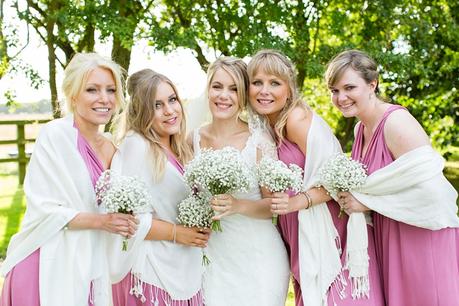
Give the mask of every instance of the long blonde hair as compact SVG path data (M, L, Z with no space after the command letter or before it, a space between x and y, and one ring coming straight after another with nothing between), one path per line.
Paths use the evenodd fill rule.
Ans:
M183 164L189 161L192 157L191 149L186 141L186 122L184 109L175 86L169 78L150 69L143 69L133 74L128 78L127 85L127 89L130 99L125 110L120 115L117 119L117 141L121 141L126 135L128 131L133 131L143 136L150 146L150 155L153 166L153 176L156 181L160 180L164 174L167 157L161 144L159 135L153 128L153 123L152 119L155 113L155 105L154 100L156 96L158 87L161 83L165 83L169 84L175 93L182 109L182 119L179 133L171 135L171 148L173 152L177 156L179 161Z
M294 108L299 107L307 110L305 103L301 98L296 83L296 72L294 66L286 56L277 50L264 49L259 51L253 56L248 65L248 74L251 81L259 71L263 71L264 73L276 76L287 83L289 88L289 96L285 105L281 111L273 128L278 143L282 142L286 135L286 127L287 119L290 113ZM267 116L265 116L265 120L267 121Z
M125 102L124 97L123 82L124 84L124 69L115 62L96 53L76 53L68 64L64 71L64 77L62 85L62 90L65 96L66 100L67 111L73 114L74 108L72 101L82 90L86 83L90 73L97 68L101 68L109 70L112 74L116 88L115 96L116 102L115 108L115 113L117 113L119 109L123 107Z

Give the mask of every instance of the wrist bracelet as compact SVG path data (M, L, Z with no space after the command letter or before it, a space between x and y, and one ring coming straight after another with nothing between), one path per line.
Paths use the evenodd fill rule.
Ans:
M176 241L176 225L174 222L173 227L173 231L172 229L173 236L173 240L172 240L175 245Z
M307 199L307 206L305 208L306 210L310 208L312 205L312 199L308 192L306 191L302 192L301 192Z

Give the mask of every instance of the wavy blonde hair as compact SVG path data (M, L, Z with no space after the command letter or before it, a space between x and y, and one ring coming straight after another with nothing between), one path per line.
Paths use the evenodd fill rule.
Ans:
M67 112L74 113L74 106L72 101L77 95L81 93L88 79L90 73L97 68L102 68L110 71L114 79L116 88L115 97L116 102L115 107L115 113L117 113L125 104L123 84L124 84L124 76L125 72L123 68L115 62L96 53L76 53L68 64L64 71L64 77L62 85L62 90L66 99Z
M161 83L165 83L169 84L175 93L182 109L182 119L179 133L171 135L171 149L181 163L184 164L192 158L192 151L186 141L186 121L184 109L175 86L169 78L150 69L143 69L133 74L128 78L127 85L127 90L130 97L126 108L119 116L116 121L117 129L117 142L120 142L126 135L128 131L134 131L142 136L149 144L151 161L153 165L153 176L156 181L161 180L164 174L167 157L164 148L161 144L159 135L153 128L153 123L152 119L155 113L155 105L154 101L157 93L157 88Z
M283 54L280 51L268 49L264 49L259 51L253 56L248 65L248 74L251 82L257 73L262 71L267 74L276 76L287 83L289 88L289 96L284 107L281 111L276 122L272 128L277 140L278 145L286 137L286 125L289 114L295 107L300 107L306 110L307 108L305 103L300 96L296 82L296 73L295 68L291 61ZM265 116L265 121L268 121L267 116Z
M228 73L233 79L235 83L237 90L239 114L243 111L248 104L248 98L249 78L247 72L247 64L241 59L233 57L221 57L214 61L209 67L207 71L207 95L211 87L211 83L214 76L217 70L221 69Z

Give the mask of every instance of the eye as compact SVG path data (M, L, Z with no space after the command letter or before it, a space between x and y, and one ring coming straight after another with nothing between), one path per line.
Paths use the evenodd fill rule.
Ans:
M111 93L115 93L116 92L116 88L110 88L106 90L108 91L107 92Z
M349 85L351 86L347 86L346 85L345 90L349 91L354 89L356 86L355 86Z
M86 89L87 92L92 93L93 93L97 91L97 89L93 87L90 87Z
M251 83L255 86L261 86L262 84L263 83L259 80L256 80Z
M272 81L271 84L271 86L280 86L281 85L280 82L276 81Z
M169 103L174 103L178 101L178 100L176 96L172 96L174 97L169 98Z
M154 107L156 109L160 109L162 107L162 103L160 102L155 102Z
M237 87L236 86L232 86L231 88L230 86L230 90L234 92L237 92Z
M338 92L338 90L336 89L330 89L330 92L333 94L337 94Z
M213 89L221 89L222 87L222 85L218 83L213 83L211 87Z

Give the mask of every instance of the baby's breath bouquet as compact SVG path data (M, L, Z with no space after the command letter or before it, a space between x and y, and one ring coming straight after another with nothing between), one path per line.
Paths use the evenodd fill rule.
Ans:
M201 192L207 192L214 196L220 194L228 194L239 191L241 192L246 191L249 186L250 178L250 174L249 167L244 163L238 150L231 147L227 147L217 150L205 149L188 164L186 166L184 176L187 183L192 189ZM215 231L221 231L221 227L219 219L212 222L211 228Z
M267 188L271 192L284 192L288 190L299 192L302 188L303 179L302 174L302 169L295 164L291 164L288 166L280 160L275 160L268 157L263 157L257 167L257 173L260 186ZM276 225L278 216L275 213L272 218L272 223Z
M114 213L135 214L145 212L149 202L150 198L144 182L140 180L136 177L124 176L110 170L106 170L101 175L96 183L95 190L97 203L103 207L104 207L107 213ZM128 241L125 237L123 241L122 250L125 251L127 250Z
M181 224L187 227L192 227L211 228L212 218L214 214L212 209L209 204L210 198L204 194L198 195L191 195L182 201L178 206L178 214L177 221ZM205 253L203 253L203 265L208 265L210 262Z
M319 171L320 183L329 193L335 196L339 191L351 191L356 189L363 185L367 177L365 166L342 153L338 153L330 158L321 168ZM343 209L341 209L339 215L340 218L343 213Z

